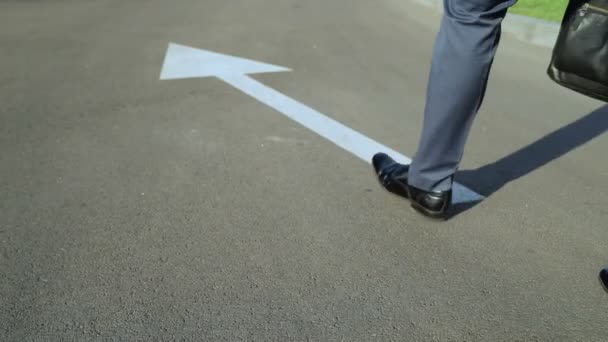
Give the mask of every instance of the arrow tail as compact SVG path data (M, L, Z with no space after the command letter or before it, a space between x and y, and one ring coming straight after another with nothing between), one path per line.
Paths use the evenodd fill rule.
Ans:
M246 75L238 75L234 76L222 76L220 78L234 87L281 113L358 157L366 162L370 162L374 154L378 152L384 152L398 159L400 163L409 164L411 160L392 149L377 142L325 115L267 86Z

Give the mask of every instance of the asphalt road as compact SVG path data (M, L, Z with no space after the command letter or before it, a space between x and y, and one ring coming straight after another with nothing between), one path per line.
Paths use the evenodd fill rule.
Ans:
M1 1L0 9L0 341L606 341L608 337L608 297L598 284L597 273L608 264L608 160L608 108L555 85L544 75L550 51L503 36L485 102L471 134L459 180L488 198L440 224L415 215L404 200L388 194L378 187L371 166L216 78L159 81L159 73L170 41L285 66L293 72L253 75L257 80L411 157L419 137L430 56L438 15L404 1L322 0L178 1Z

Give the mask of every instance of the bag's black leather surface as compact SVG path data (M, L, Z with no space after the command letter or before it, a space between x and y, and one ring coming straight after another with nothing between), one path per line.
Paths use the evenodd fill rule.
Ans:
M547 71L550 78L561 85L585 95L608 103L608 0L579 1L570 2L563 20L560 32L553 51L551 62Z

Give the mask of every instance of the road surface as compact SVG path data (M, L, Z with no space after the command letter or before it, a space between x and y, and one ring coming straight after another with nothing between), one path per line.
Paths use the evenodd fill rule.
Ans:
M504 36L493 70L485 102L472 130L458 181L486 197L481 203L460 208L448 222L436 223L414 213L403 199L386 193L379 186L369 164L218 78L159 79L170 42L282 66L292 71L249 75L254 79L409 157L414 155L422 121L428 68L439 16L407 1L320 0L180 1L2 1L0 8L0 341L605 341L608 335L608 298L597 280L598 271L608 263L608 160L608 108L553 84L544 73L551 51Z

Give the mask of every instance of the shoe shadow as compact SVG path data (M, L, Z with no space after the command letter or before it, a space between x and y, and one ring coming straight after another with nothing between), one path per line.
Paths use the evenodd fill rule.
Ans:
M524 176L596 138L608 130L608 104L577 120L547 135L527 146L497 161L474 170L466 170L457 172L454 180L487 198L507 184ZM447 218L451 218L474 207L482 201L477 202L461 203L454 204Z

